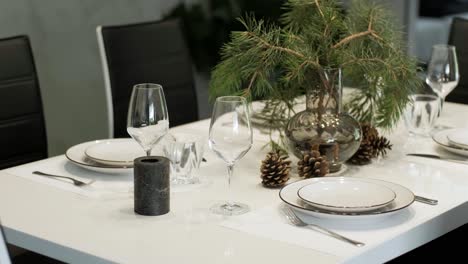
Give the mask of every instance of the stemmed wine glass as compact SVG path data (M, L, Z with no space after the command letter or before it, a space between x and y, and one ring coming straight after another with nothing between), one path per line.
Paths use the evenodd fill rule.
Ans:
M214 213L224 215L238 215L249 211L249 207L245 204L237 203L232 200L232 195L231 184L233 173L235 163L245 155L251 147L253 141L252 136L252 130L247 105L245 98L238 96L225 96L217 98L213 108L209 133L209 146L216 154L220 158L227 164L228 176L228 185L229 201L216 204L209 209Z
M441 44L439 45L434 45L432 49L432 53L430 62L428 66L428 70L426 78L426 82L436 94L440 97L441 101L441 107L440 111L442 110L442 106L446 96L458 85L459 79L459 73L458 64L455 46Z
M146 84L138 84L133 87L133 89L129 105L127 124L127 131L132 138L139 143L148 156L150 156L152 148L166 135L169 129L169 118L164 93L162 86L158 84L144 83Z

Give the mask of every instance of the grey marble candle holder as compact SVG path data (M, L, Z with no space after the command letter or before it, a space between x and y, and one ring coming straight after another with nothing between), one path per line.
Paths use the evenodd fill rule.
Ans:
M157 156L150 156L146 157L141 157L134 160L134 211L138 214L143 215L154 216L166 214L170 211L170 162L168 158Z

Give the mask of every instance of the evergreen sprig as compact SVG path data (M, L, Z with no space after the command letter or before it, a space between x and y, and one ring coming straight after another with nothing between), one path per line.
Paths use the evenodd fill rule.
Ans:
M242 95L250 99L263 99L280 102L293 114L294 98L304 94L306 88L313 89L309 82L314 73L327 68L342 68L346 82L356 88L345 109L360 122L366 122L382 128L390 128L395 125L409 100L409 94L420 86L416 73L417 65L415 60L407 55L402 33L395 24L392 16L385 7L366 0L354 0L348 10L344 10L338 0L289 0L284 6L285 11L281 19L282 25L273 25L248 15L240 19L246 31L232 32L231 39L221 50L222 61L214 68L210 85L211 98L223 95ZM268 113L272 118L280 116L285 107L280 107L278 111ZM272 119L265 122L280 122Z

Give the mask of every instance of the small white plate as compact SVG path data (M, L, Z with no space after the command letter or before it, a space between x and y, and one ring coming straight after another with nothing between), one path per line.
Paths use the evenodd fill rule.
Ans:
M395 200L386 206L371 211L359 212L337 212L321 209L308 204L298 197L297 192L300 188L312 183L319 182L322 178L315 178L297 181L289 184L285 186L280 190L279 195L281 200L296 210L307 215L323 219L338 220L356 220L360 221L365 220L383 220L380 218L387 217L398 212L412 204L415 198L413 193L408 189L398 184L380 180L364 178L340 177L353 180L373 183L388 187L396 194Z
M447 130L443 130L436 133L432 136L432 139L440 146L446 150L456 154L464 156L468 156L468 148L463 148L458 146L452 145L449 141L447 136L453 129L449 129Z
M115 174L126 174L133 173L133 165L129 166L119 166L107 165L101 164L95 161L88 158L85 154L85 150L89 147L93 145L99 144L107 140L98 140L82 143L71 147L67 150L65 154L66 158L74 164L83 168L94 171L102 173ZM111 139L114 140L119 140L117 139Z
M458 147L464 148L468 148L468 129L451 129L447 134L447 136L449 143Z
M89 158L99 163L108 165L125 166L132 166L135 158L141 157L146 155L142 148L134 140L129 138L130 139L115 139L105 140L100 143L91 145L85 149L85 155Z
M395 192L389 188L385 186L369 182L350 180L346 178L336 177L328 177L302 187L298 191L298 196L307 203L315 207L330 211L341 212L361 212L373 210L386 206L396 198Z

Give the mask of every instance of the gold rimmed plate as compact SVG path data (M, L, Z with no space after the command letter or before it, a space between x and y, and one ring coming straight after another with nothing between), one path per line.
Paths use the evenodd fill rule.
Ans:
M298 191L298 197L307 203L314 207L330 211L341 212L363 212L375 210L385 206L389 204L395 200L396 196L395 192L391 189L383 185L365 181L355 180L354 178L334 177L327 177L320 180L302 187Z
M126 166L108 165L100 163L88 158L85 154L85 150L89 147L103 142L107 140L95 140L75 145L66 150L65 156L69 161L78 166L89 170L98 172L102 173L117 174L127 174L133 172L133 164Z
M102 142L88 146L85 150L85 154L89 159L93 160L98 163L107 165L116 166L133 166L133 162L135 158L141 157L146 155L142 148L133 139L129 138L122 139L114 139L102 140Z
M415 198L414 194L408 189L398 184L380 180L364 178L342 177L336 177L339 178L344 178L357 181L360 181L377 184L384 186L392 190L396 196L394 200L386 206L378 208L374 210L362 212L339 212L321 209L304 202L297 194L299 189L307 185L318 182L322 179L317 178L302 180L288 184L281 189L279 193L280 199L294 209L311 216L319 218L347 220L367 220L390 216L409 206L414 202Z
M443 148L448 151L459 155L466 156L468 157L468 148L465 148L451 144L448 138L448 135L455 129L446 129L448 130L443 130L436 133L432 136L433 141Z

